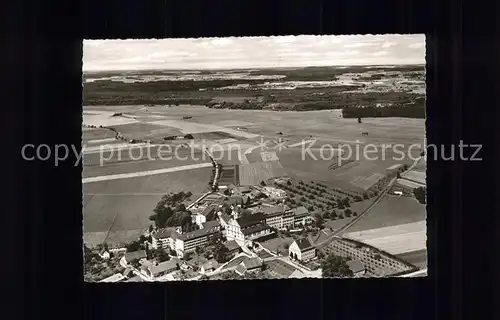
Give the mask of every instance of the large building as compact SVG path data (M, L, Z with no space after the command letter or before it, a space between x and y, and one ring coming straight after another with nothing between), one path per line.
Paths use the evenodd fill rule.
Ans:
M182 234L178 236L175 242L175 250L178 257L183 257L185 253L191 252L195 251L197 247L203 246L207 244L213 237L219 235L221 230L221 224L217 221L209 221L202 224L201 229L194 231Z
M152 247L156 249L162 248L165 249L170 249L175 251L178 257L183 257L185 253L195 251L196 247L202 246L207 244L213 236L220 234L221 226L218 221L208 221L200 225L200 229L195 231L185 233L181 233L181 230L177 228L170 228L160 229L152 233Z
M225 233L227 240L232 240L236 241L240 245L245 245L249 243L253 240L269 234L271 233L270 227L266 222L266 216L262 213L257 213L238 218L236 219L231 217L231 218L221 216L220 218L223 220L228 219L222 223L225 225Z
M302 238L302 239L297 240L292 243L289 248L289 256L295 259L302 261L308 261L312 259L316 256L315 249L315 248L310 241L306 238Z
M298 207L291 210L291 213L293 213L294 225L295 227L308 224L309 223L313 223L314 219L310 214L308 210L305 207L301 206L302 207Z
M284 190L273 187L267 186L262 188L262 193L263 193L270 198L277 199L281 199L285 197L286 197L286 193Z
M263 213L265 216L265 222L271 227L277 229L284 229L288 227L293 227L294 223L294 214L289 209L286 205L281 204L279 205L268 206L262 205L251 208L251 211L255 213Z
M175 250L175 241L180 233L180 228L170 227L168 228L164 228L153 231L151 235L152 241L152 247L155 249L161 249L159 248Z

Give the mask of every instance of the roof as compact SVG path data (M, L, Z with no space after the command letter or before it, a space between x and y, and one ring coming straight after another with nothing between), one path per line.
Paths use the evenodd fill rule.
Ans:
M166 261L162 262L157 265L151 266L149 269L152 275L153 275L166 271L167 271L178 268L177 267L177 265L179 261L177 259L173 259Z
M265 214L266 215L270 215L278 213L279 214L280 214L287 210L286 209L283 204L279 205L267 206L263 206L263 205L253 208L254 213L255 212L261 212Z
M144 280L139 276L135 276L127 280L124 281L126 282L143 282Z
M233 250L239 249L241 248L239 244L234 240L230 240L232 241L229 241L225 243L224 242L224 246L230 251L234 251Z
M257 232L265 230L271 228L265 223L259 223L261 224L253 225L253 226L242 229L242 233L245 235L250 235Z
M214 212L217 208L219 206L215 205L212 204L210 205L201 212L202 215L206 217L207 216Z
M202 237L205 236L218 232L220 229L220 225L218 221L214 220L212 221L208 221L202 224L203 228L195 231L184 233L178 236L178 240L179 239L184 241Z
M224 213L223 212L220 216L220 218L226 222L227 224L231 218L228 214Z
M116 273L111 276L104 279L98 282L118 282L123 280L126 278L120 273Z
M206 270L210 269L214 269L218 268L219 265L217 261L215 260L211 260L209 261L208 261L204 264L201 266Z
M177 233L174 227L170 227L166 228L162 228L152 233L152 237L159 239L166 238L175 238L177 234Z
M313 248L313 246L309 240L308 238L303 238L295 241L297 244L301 252L304 251L309 250Z
M265 217L263 213L258 213L250 215L249 215L239 218L236 220L240 227L242 228L249 227L253 225L257 224L265 220Z
M301 206L293 209L292 208L292 212L295 214L293 215L300 215L309 214L309 212L305 207Z
M236 272L240 274L242 274L246 271L246 267L245 269L244 265L240 264L241 265L238 265L235 269Z
M243 198L240 196L232 196L225 202L228 203L230 205L234 205L241 204L243 202Z
M244 265L247 270L249 270L261 267L262 265L262 261L258 258L250 258L243 260L242 264Z
M124 256L124 257L127 262L131 262L135 260L147 258L147 255L145 250L140 250L138 251L130 252L126 252Z
M355 273L361 272L365 270L365 268L361 261L360 261L356 259L355 260L351 260L346 262L347 265L352 272Z

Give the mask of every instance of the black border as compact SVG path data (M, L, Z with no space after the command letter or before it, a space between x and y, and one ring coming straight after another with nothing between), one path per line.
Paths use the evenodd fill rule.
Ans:
M5 244L13 253L3 264L11 267L5 274L14 280L7 297L25 302L26 307L7 309L7 318L52 318L125 319L215 317L297 317L318 318L460 319L462 314L481 317L468 309L472 300L490 314L495 297L491 295L487 301L480 298L481 293L487 295L479 280L480 271L494 271L494 264L486 248L469 247L461 238L478 236L473 230L494 224L495 220L471 219L472 215L494 210L484 200L495 199L497 189L484 190L477 168L490 163L473 164L432 162L428 163L429 217L429 277L424 279L263 281L153 284L84 285L82 280L81 231L81 167L74 167L72 158L56 168L49 162L28 162L20 160L20 144L81 144L81 39L282 35L299 34L427 33L428 142L438 144L452 143L467 133L463 140L478 144L495 126L486 124L497 112L489 113L490 117L478 111L478 103L485 104L496 90L493 74L484 85L477 80L488 72L497 52L485 46L495 38L490 32L471 41L462 30L462 5L443 2L433 4L422 1L338 1L334 2L236 1L215 2L163 1L115 1L92 1L77 4L64 1L35 4L20 20L15 13L7 17L8 32L14 31L14 36L5 38L7 58L5 68L11 76L5 86L8 97L6 129L10 148L7 166L11 178L3 194L14 209L4 228L13 233ZM474 290L472 299L462 299L463 287ZM496 235L482 231L480 241L493 240ZM475 56L482 49L490 54L479 61ZM464 222L462 211L475 209ZM479 277L464 280L465 271ZM462 232L465 222L470 230L465 236ZM477 266L489 262L485 270ZM467 261L464 255L476 258ZM10 261L20 261L20 266Z

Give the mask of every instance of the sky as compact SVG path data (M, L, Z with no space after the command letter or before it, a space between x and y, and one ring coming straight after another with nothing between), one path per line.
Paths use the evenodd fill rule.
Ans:
M306 36L248 37L174 39L140 39L118 40L83 40L83 71L118 71L122 70L181 69L239 69L282 67L369 65L425 64L425 34L413 35L359 35L337 36Z

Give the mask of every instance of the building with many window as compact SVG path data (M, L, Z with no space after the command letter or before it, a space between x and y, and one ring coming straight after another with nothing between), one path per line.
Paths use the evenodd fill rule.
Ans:
M212 238L220 235L221 231L221 224L217 221L209 221L202 224L201 229L195 231L184 233L178 236L175 241L175 250L178 257L183 257L185 253L191 252L195 251L197 247L203 246L207 244Z
M225 226L225 233L227 240L232 240L236 241L240 245L244 245L249 243L253 240L271 233L270 227L266 222L266 216L262 213L258 213L236 218L228 218L228 222L224 222ZM222 215L220 219L224 219Z

